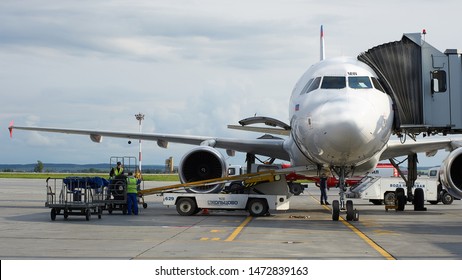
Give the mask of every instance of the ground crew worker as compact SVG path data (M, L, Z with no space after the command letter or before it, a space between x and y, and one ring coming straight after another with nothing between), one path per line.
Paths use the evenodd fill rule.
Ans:
M327 192L326 194L327 188L327 179L328 179L325 173L321 173L323 174L320 177L320 182L315 184L320 188L321 192L320 201L321 205L329 205L329 203L327 201Z
M117 162L117 166L111 169L110 174L109 174L111 178L114 177L118 178L117 177L122 175L124 174L124 170L122 165L121 162Z
M137 199L138 195L138 191L137 184L138 186L138 181L139 180L134 177L132 172L128 172L127 183L127 214L130 215L133 213L138 216L138 203Z

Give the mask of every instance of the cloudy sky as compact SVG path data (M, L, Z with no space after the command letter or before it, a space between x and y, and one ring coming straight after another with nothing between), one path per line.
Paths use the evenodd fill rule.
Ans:
M108 162L110 156L138 155L138 142L129 145L126 140L105 138L101 144L92 143L88 137L17 131L10 140L7 126L12 119L16 125L25 125L129 131L138 131L139 127L134 115L140 112L144 113L143 132L153 132L231 137L257 137L261 135L227 130L227 125L256 114L274 117L288 122L288 100L294 84L305 70L319 59L319 25L324 24L328 57L343 55L355 56L376 45L401 39L403 33L427 31L426 40L442 51L448 48L462 48L462 38L460 34L460 1L454 1L369 1L311 1L307 0L271 1L266 0L226 1L207 0L83 1L45 0L41 1L1 0L0 5L0 127L4 128L0 135L0 163L33 163L39 160L52 163L91 163ZM190 146L171 143L168 149L162 149L152 142L143 142L143 164L163 164L166 158L173 155L176 165ZM429 161L420 156L420 163L425 164ZM242 157L230 161L240 162Z

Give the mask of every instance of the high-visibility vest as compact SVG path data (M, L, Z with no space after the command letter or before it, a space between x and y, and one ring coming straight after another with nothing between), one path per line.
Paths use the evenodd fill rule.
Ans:
M123 174L123 168L122 167L119 169L118 170L115 166L114 171L114 176L118 176L122 174Z
M137 179L133 177L128 177L127 180L127 193L138 193L137 186Z

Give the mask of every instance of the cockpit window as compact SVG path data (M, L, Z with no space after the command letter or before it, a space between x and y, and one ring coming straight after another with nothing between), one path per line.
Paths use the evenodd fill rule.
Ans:
M313 82L311 84L306 91L306 93L310 92L318 88L320 84L321 78L322 77L318 77L316 78L315 78Z
M377 78L373 77L371 77L373 85L375 86L373 87L385 93L385 91Z
M348 83L350 88L357 89L368 89L372 88L372 84L368 76L351 76L349 77L348 78Z
M321 86L322 89L341 89L346 87L346 78L343 76L324 76L323 79Z
M315 78L311 78L306 84L302 90L300 94L308 93L307 92L307 90L313 81L314 79Z

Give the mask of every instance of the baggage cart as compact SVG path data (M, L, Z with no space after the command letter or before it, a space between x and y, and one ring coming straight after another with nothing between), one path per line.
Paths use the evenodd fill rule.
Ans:
M136 157L126 156L112 156L110 159L110 165L111 169L116 166L117 162L121 162L124 169L124 173L123 175L111 177L109 180L107 191L105 198L105 205L103 209L108 211L109 214L112 214L112 212L117 210L122 212L123 214L127 214L127 181L126 181L128 173L131 172L137 177L136 174L140 176L137 163ZM144 209L147 208L147 204L144 201L144 197L140 196L138 200L138 204L142 205ZM143 182L140 179L139 183Z
M45 206L51 208L50 216L52 221L55 221L57 215L63 215L65 220L72 215L76 215L85 216L86 220L90 220L92 214L97 215L100 220L102 216L102 210L104 206L104 196L107 191L107 180L99 177L68 177L63 179L59 178L48 178L46 181L46 188L47 198Z

